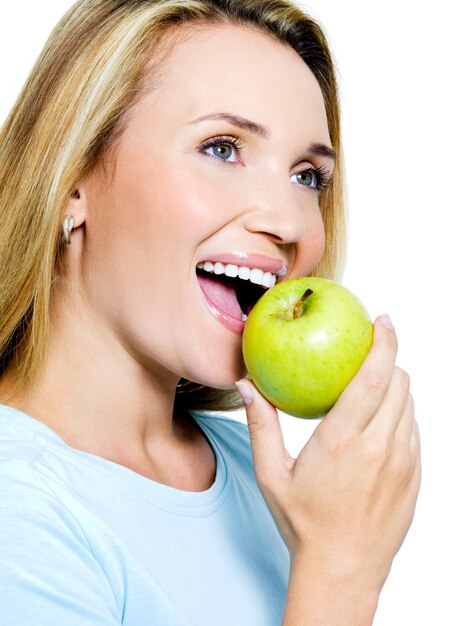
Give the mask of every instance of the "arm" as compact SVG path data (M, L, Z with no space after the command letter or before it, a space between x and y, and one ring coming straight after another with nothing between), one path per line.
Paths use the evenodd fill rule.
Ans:
M305 549L291 556L291 569L284 618L281 626L370 626L373 622L378 601L379 589L369 586L359 576L348 576L341 573L341 564L331 572L328 568L323 569L317 562L317 555Z
M291 556L291 570L283 626L371 626L380 592L389 572L393 560L411 524L420 482L419 438L407 373L395 366L397 343L395 332L381 324L379 317L375 324L373 345L360 370L313 434L296 459L292 459L286 452L277 413L262 397L248 380L243 382L251 399L246 406L256 478Z

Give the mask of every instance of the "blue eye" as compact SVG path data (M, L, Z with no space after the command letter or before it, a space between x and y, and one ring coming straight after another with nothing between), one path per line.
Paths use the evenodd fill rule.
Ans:
M322 191L328 187L332 180L332 173L322 166L320 167L312 167L306 170L296 173L291 176L291 181L294 182L318 192Z
M211 156L214 156L223 160L229 160L233 153L233 148L228 144L218 144L211 146L207 147L206 150L210 150L212 152Z
M244 146L243 145L239 138L228 136L219 136L212 138L202 144L201 151L216 159L236 164L237 160L235 152L241 152Z
M292 182L297 182L304 186L316 189L318 188L318 181L316 173L311 169L293 174L291 178L297 179Z

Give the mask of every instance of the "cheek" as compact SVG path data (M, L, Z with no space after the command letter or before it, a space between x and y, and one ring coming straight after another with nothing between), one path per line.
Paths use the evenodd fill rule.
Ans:
M139 189L138 207L151 207L150 214L146 216L152 223L156 231L155 235L166 244L171 236L174 244L184 244L194 247L226 225L232 219L234 211L232 197L227 182L222 176L202 171L198 164L167 163L154 172L152 177L155 182L147 189Z
M177 233L179 238L194 240L197 233L203 233L209 235L212 230L217 228L221 225L220 218L222 214L220 207L222 199L222 195L213 183L199 176L190 174L180 175L173 172L164 175L160 180L165 181L159 192L156 208L159 214L159 221L168 229Z
M97 191L90 221L88 254L93 294L97 301L116 302L119 308L128 309L126 302L131 297L141 311L154 308L164 295L170 297L193 274L198 246L228 223L231 203L226 183L217 176L203 176L196 168L154 158L150 161L143 159L137 169L133 164L136 160L124 159L120 161L112 189L104 187Z
M131 264L149 262L163 264L176 253L191 254L195 246L222 226L224 211L222 189L202 177L183 171L179 168L164 167L160 166L145 175L141 171L138 176L132 176L132 172L126 172L126 176L121 176L112 199L112 204L104 205L105 209L97 219L99 232L105 232L108 245L101 246L120 258L127 257Z
M295 262L296 275L303 276L309 274L318 264L323 256L325 249L325 229L322 217L319 210L314 212L309 212L305 225L305 236L297 247L296 264Z

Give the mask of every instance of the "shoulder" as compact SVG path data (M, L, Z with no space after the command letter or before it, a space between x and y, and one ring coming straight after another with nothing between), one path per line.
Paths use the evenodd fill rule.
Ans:
M40 437L33 430L26 427L20 422L22 414L18 412L12 416L13 409L8 409L9 415L3 409L0 418L0 488L2 495L2 501L0 509L0 519L3 523L12 516L25 513L29 509L34 509L47 503L55 505L56 499L46 485L37 469L36 463L41 457L48 446L48 440Z
M23 555L44 553L45 562L47 562L47 553L57 549L73 551L87 557L89 553L89 544L80 524L75 515L57 494L48 480L44 458L48 452L49 441L39 433L21 424L20 420L3 420L0 430L0 491L2 495L0 502L0 550L3 556L9 555L13 545L21 546L21 550L15 550L15 560Z
M0 456L0 490L2 494L2 499L0 505L0 542L9 536L15 536L16 540L24 544L33 541L40 536L42 545L64 542L68 543L81 544L86 547L87 543L81 528L75 517L49 487L34 467L34 451L25 447L17 446L18 454L17 458Z
M47 512L57 518L62 517L68 517L67 509L59 500L47 483L40 469L42 460L48 449L49 441L38 432L26 425L22 420L23 415L19 412L13 413L14 409L8 409L12 415L6 415L6 411L2 410L0 417L0 490L2 494L2 499L0 507L0 521L2 525L16 518L20 518L24 521L38 516L43 517Z
M34 451L30 448L17 446L18 457L14 458L3 455L0 459L0 555L0 584L3 600L2 611L9 624L90 624L102 626L120 623L116 596L109 577L98 560L78 519L48 486L34 466Z

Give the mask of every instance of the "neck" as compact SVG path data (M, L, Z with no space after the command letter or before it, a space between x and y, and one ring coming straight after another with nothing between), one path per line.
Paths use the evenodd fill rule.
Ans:
M83 315L72 315L65 310L61 316L55 316L47 348L46 366L30 391L9 398L7 403L41 421L51 428L71 446L108 458L145 457L157 444L168 446L181 444L185 439L188 421L185 416L174 417L173 408L178 376L163 370L155 371L134 357L106 327L102 327L89 316L86 323ZM16 376L10 367L0 381L0 399Z
M113 461L157 482L187 491L204 491L212 485L215 479L215 456L208 442L188 414L174 415L173 408L177 377L159 377L128 357L123 349L104 350L106 342L101 341L99 351L93 350L83 333L67 336L61 333L59 345L52 336L48 353L47 365L34 387L26 394L8 397L7 404L24 412L48 426L69 446ZM14 373L10 368L0 380L0 403L14 380Z

